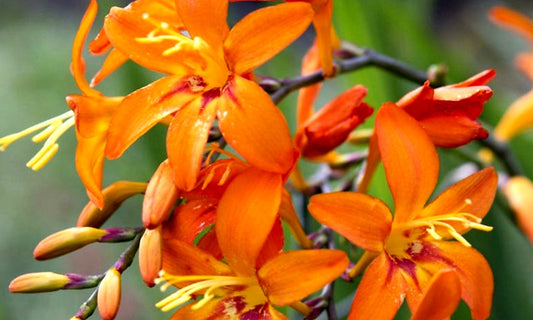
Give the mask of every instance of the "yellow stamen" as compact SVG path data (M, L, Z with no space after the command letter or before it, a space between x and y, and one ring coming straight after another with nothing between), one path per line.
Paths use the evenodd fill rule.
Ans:
M491 231L493 227L481 224L481 218L469 213L458 212L458 213L427 217L414 220L402 225L400 229L412 229L422 227L426 227L426 232L432 237L437 240L443 239L442 235L438 233L436 227L444 228L449 235L467 247L471 247L471 244L458 232L455 229L450 223L455 222L461 223L466 229L475 229L487 232ZM472 202L469 198L465 200L467 205Z
M245 286L252 286L257 285L256 280L248 277L226 276L193 275L187 276L176 276L168 274L162 271L157 283L164 281L168 282L161 286L162 291L166 290L171 285L179 285L180 283L195 282L186 286L157 303L155 306L166 312L193 299L195 295L203 294L203 298L192 306L193 310L200 308L216 297L216 291L219 289L226 289L229 287L236 286L240 287Z
M26 165L36 171L42 168L56 153L59 147L56 142L61 136L66 131L75 124L74 114L71 110L65 113L47 120L16 133L0 138L0 151L4 151L8 145L17 140L41 130L43 130L31 138L36 143L46 140L42 148L37 153Z

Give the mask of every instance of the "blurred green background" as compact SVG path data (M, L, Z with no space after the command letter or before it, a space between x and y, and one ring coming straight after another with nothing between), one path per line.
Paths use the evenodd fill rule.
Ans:
M449 69L448 82L458 82L486 68L495 68L499 74L491 84L495 95L487 105L482 118L489 126L495 125L500 115L513 100L530 90L532 84L514 68L513 59L517 52L530 49L529 45L509 32L492 25L485 16L492 5L504 4L533 17L533 5L528 1L510 1L350 0L336 0L334 22L341 38L378 51L423 70L433 63L445 63ZM60 151L42 171L33 172L24 165L40 147L25 139L15 143L0 155L0 262L0 319L69 319L92 291L66 291L34 295L13 295L6 290L11 279L23 273L45 271L97 274L111 266L127 244L102 244L89 246L76 253L50 261L38 262L32 259L33 248L40 240L51 233L75 225L79 213L87 201L85 191L76 174L74 164L75 136L72 129L60 139ZM69 72L70 48L78 24L88 1L2 1L0 17L0 136L15 132L66 111L65 95L78 92ZM495 227L491 233L471 232L467 237L486 257L494 270L495 288L492 319L531 319L533 312L533 249L500 205L496 205L484 222ZM164 156L164 128L157 128L135 144L121 159L106 163L105 184L121 179L147 181ZM326 102L345 88L361 82L369 89L367 102L376 107L386 101L394 101L417 86L379 69L368 68L328 81L321 95L319 105ZM117 319L168 319L152 305L163 295L158 289L146 289L138 275L137 261L123 276L123 302ZM287 51L260 69L257 74L279 77L295 76L298 72L300 58L314 36L311 30ZM158 77L130 63L101 85L99 89L110 95L126 94ZM107 226L139 226L141 197L128 200ZM533 177L533 164L530 160L533 130L513 140L512 146L529 177ZM294 130L294 107L295 97L294 93L280 105ZM449 170L460 164L453 153L443 151L443 170ZM101 11L96 26L101 22L107 8L112 5L121 5L121 1L101 1ZM87 57L88 75L92 74L102 59ZM248 3L231 8L234 17L253 7ZM453 319L469 319L468 310L463 304ZM349 295L339 307L339 314L346 312L351 299ZM349 290L351 285L344 285L341 289Z

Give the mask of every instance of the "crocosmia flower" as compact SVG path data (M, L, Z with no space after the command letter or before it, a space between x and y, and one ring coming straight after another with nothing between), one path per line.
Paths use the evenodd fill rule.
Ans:
M282 183L280 175L251 168L235 178L225 192L218 205L216 221L214 228L225 263L206 251L178 239L168 239L164 241L162 279L167 280L167 285L174 285L180 289L157 304L165 312L202 296L195 301L180 308L171 319L287 319L274 307L298 304L300 300L332 281L342 273L348 265L348 260L344 252L337 250L318 249L280 252L283 245L283 237L277 212L281 202Z
M470 307L473 319L486 319L490 313L493 288L492 272L487 262L481 254L472 248L462 234L471 229L490 231L490 227L481 224L481 220L489 210L496 192L497 177L493 168L487 168L462 180L448 188L430 203L426 204L437 183L439 165L438 156L431 140L417 122L401 109L389 103L378 111L376 122L376 133L388 183L394 200L394 213L381 201L363 193L341 192L317 195L311 198L309 210L318 221L329 226L366 251L363 259L375 258L368 267L356 292L349 319L392 319L405 297L412 311L417 309L433 275L441 271L454 270L459 277L461 297Z
M104 24L105 33L113 46L133 60L146 68L169 74L127 96L113 115L109 132L106 156L113 159L119 157L131 144L159 121L169 115L173 116L167 135L167 150L169 162L175 173L174 180L178 187L190 191L195 185L201 165L201 160L210 129L215 120L229 145L254 166L270 172L286 173L292 168L297 156L284 118L265 92L252 79L252 71L272 57L298 37L309 25L313 17L313 11L310 5L305 3L289 3L263 8L253 12L242 19L230 30L226 21L228 0L185 0L176 2L177 14L181 19L187 32L174 30L169 22L160 20L149 11L143 12L113 7Z

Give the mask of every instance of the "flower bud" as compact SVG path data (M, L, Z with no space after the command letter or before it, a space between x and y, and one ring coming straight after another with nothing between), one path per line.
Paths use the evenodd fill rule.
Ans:
M101 317L105 320L109 320L114 319L118 311L120 305L121 295L121 274L114 268L110 268L107 272L105 276L101 282L98 291L97 300L98 310Z
M299 128L295 138L295 143L304 157L316 157L324 155L331 151L345 141L353 129L359 125L372 114L373 109L361 100L366 96L367 90L363 86L357 85L340 95L309 118Z
M10 292L15 293L33 293L54 291L59 290L65 287L71 280L68 276L51 272L38 272L34 273L30 273L19 276L10 282L9 287Z
M155 285L155 279L157 278L162 267L162 241L161 226L155 229L146 229L140 241L139 254L139 266L142 277L147 286L152 287Z
M125 200L137 194L145 192L148 183L133 182L129 181L117 181L103 190L104 201L105 203L104 207L100 209L91 201L87 204L80 214L77 224L78 227L91 227L98 228L103 225L108 218L120 207Z
M152 177L148 184L145 197L143 203L142 217L144 226L149 229L153 229L162 224L169 216L174 205L178 198L178 190L175 185L173 179L173 171L169 164L168 160L164 160L160 165Z
M509 179L502 189L507 198L510 206L514 212L519 226L523 231L533 245L533 183L528 178L521 176L517 176Z
M33 253L36 260L44 260L54 258L76 250L86 245L94 242L108 233L105 230L88 227L73 227L55 233L42 240L36 247Z

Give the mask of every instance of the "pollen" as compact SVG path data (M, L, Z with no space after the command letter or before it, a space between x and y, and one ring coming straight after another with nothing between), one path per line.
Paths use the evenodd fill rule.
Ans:
M19 132L8 135L4 137L0 138L0 151L4 151L6 147L15 141L39 131L41 131L32 137L33 142L38 143L46 139L41 149L36 153L34 157L27 162L26 166L35 171L40 169L49 162L58 150L59 146L57 143L58 139L71 127L74 126L75 122L74 113L71 111L68 112L39 123Z

